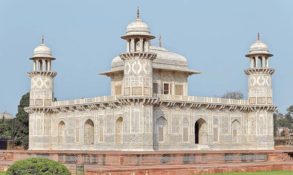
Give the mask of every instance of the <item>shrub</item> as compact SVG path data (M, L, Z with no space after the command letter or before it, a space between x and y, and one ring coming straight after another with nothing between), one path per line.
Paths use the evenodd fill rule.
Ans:
M7 172L7 175L70 175L70 173L68 169L63 165L55 161L43 158L29 158L29 159L17 161L11 166L9 168Z

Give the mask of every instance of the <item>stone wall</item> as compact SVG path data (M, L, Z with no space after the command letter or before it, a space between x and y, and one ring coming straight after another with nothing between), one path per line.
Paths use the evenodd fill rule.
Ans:
M173 107L156 107L154 113L154 150L166 150L207 149L211 150L246 149L273 149L274 144L272 139L273 135L272 113L264 112L253 112L251 113L247 112L223 110L222 111L216 110L181 108L177 106ZM198 124L198 130L196 130L196 124Z
M84 110L69 109L62 111L50 113L35 112L30 114L29 133L30 144L29 147L32 150L129 150L135 151L142 150L224 150L230 149L241 150L251 149L258 150L260 149L269 150L274 148L273 133L272 112L262 110L248 112L246 111L223 109L191 108L187 106L150 105L139 103L134 103L127 105L121 105L114 108L107 107L94 109Z
M51 150L49 149L58 150L153 150L153 132L153 124L152 120L153 112L153 107L149 105L135 105L118 107L115 109L105 109L85 111L75 111L73 112L69 111L49 114L39 113L34 113L30 115L30 141L29 148L32 150ZM42 120L47 117L50 120Z

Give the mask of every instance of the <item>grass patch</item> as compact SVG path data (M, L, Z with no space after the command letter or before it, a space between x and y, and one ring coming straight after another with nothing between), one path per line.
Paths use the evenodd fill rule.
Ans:
M244 172L226 173L214 174L210 174L213 175L293 175L293 171L265 171L261 172Z
M4 172L0 172L0 175L6 175L6 173Z

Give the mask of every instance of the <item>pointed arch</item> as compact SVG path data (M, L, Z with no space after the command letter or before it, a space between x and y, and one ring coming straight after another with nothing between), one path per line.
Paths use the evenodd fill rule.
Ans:
M165 117L162 116L158 118L156 122L157 130L157 136L158 142L163 142L165 141L165 137L167 130L167 119L166 121Z
M194 125L194 138L195 144L207 144L208 139L207 136L208 138L207 129L207 122L203 119L201 118L197 120Z
M115 140L116 144L122 144L123 142L123 119L124 118L120 117L116 120L115 127Z
M235 143L239 143L240 139L239 137L241 134L241 125L239 121L240 120L234 119L236 120L233 120L231 125L232 135L232 142Z
M58 125L58 143L61 144L65 143L65 122L64 121L60 121Z
M94 122L90 119L89 119L85 122L84 127L84 144L89 145L95 144L94 143Z

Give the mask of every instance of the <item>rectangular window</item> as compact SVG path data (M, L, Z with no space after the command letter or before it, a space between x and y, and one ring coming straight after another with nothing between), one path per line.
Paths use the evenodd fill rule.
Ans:
M102 142L104 141L104 127L103 120L100 120L99 125L99 141Z
M178 116L174 114L172 116L172 133L174 134L178 134L179 132L180 127L179 129L180 126L179 121L180 116Z
M170 84L168 83L164 83L163 88L163 94L170 94Z
M158 138L159 142L164 142L164 128L161 126L159 126L158 129Z
M77 144L79 141L79 128L76 128L76 137L75 137Z
M153 92L154 94L158 94L158 83L153 83Z
M175 95L183 95L183 85L175 85Z
M119 95L117 96L121 95L121 85L116 85L115 88L115 95Z
M134 133L138 133L140 130L140 124L139 126L140 122L140 111L138 110L133 110L131 116L131 132Z
M183 130L183 142L188 142L188 127L184 127Z
M218 128L213 128L214 140L213 138L214 142L218 142L219 135L218 132Z

